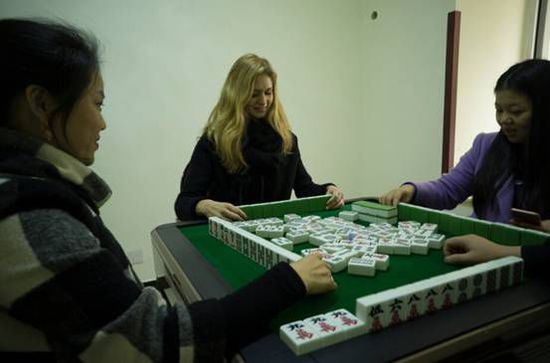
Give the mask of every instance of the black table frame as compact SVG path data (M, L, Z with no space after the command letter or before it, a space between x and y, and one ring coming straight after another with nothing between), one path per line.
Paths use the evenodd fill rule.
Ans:
M550 327L550 286L542 281L529 280L520 285L500 291L428 316L390 328L381 331L375 334L369 334L298 357L279 339L277 333L273 333L246 347L239 353L246 362L344 362L419 361L424 362L444 359L502 337L526 336L536 331L541 331ZM178 294L187 303L210 298L220 298L231 292L232 288L218 272L180 231L179 227L194 225L207 222L198 221L164 224L152 230L152 241L156 259L157 275L161 274Z

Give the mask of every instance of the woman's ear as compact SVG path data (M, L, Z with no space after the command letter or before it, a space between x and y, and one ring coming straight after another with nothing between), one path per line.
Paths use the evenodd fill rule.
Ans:
M38 122L38 131L46 141L51 141L53 138L53 131L50 126L50 119L54 110L55 110L56 104L54 99L51 95L44 87L36 85L30 85L26 87L24 94L25 100L31 113Z

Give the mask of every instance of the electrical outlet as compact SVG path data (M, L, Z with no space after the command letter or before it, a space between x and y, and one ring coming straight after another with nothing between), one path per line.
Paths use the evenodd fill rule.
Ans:
M134 249L128 251L127 256L131 264L134 265L143 263L143 253L142 249Z

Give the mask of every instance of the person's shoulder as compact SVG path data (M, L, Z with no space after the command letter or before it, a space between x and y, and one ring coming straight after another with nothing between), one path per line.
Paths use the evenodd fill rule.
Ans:
M474 140L474 143L479 142L491 142L495 139L498 134L498 132L484 133L482 132L477 135Z
M494 132L490 133L479 133L475 138L473 144L473 149L478 151L483 152L487 151L497 136L499 132Z
M195 148L206 152L211 152L215 151L215 147L214 143L210 140L206 134L202 134L198 140Z
M298 139L297 135L293 132L291 131L292 146L294 150L297 147L298 143Z

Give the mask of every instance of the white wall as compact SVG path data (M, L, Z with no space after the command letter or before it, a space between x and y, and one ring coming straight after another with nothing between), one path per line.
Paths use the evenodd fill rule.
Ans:
M310 173L319 182L333 181L342 187L348 197L379 194L407 179L424 179L436 177L440 169L447 12L454 10L455 0L345 0L340 1L326 0L203 0L109 0L82 1L68 0L0 0L0 16L40 16L62 19L92 31L103 43L103 70L107 96L104 114L108 124L93 168L112 186L115 195L103 209L103 218L127 251L144 250L145 263L134 266L144 281L154 278L149 233L156 225L174 221L173 203L179 189L180 176L233 61L245 52L255 52L270 59L279 74L281 96L292 125L299 138L304 161ZM381 14L375 22L369 18L373 9Z
M493 89L498 77L512 65L531 56L536 6L536 0L457 0L457 8L461 13L461 20L458 79L455 145L455 165L459 159L471 146L476 135L481 132L493 132L499 130L494 114L494 100Z
M362 77L364 89L362 99L365 117L361 124L361 138L356 151L362 155L362 180L365 191L378 195L408 180L424 180L438 177L441 168L446 44L447 14L455 9L455 0L391 0L364 1L362 11L367 16L362 24ZM378 19L371 20L370 15L374 10L379 13Z
M180 176L204 124L217 98L226 75L234 60L246 52L255 52L270 59L279 74L281 96L293 127L298 136L305 163L313 177L320 182L332 181L340 185L349 197L362 193L362 185L349 165L357 165L359 161L353 142L361 112L360 60L357 50L361 34L357 31L360 23L359 0L350 0L345 3L328 0L284 1L241 0L237 1L211 0L206 1L182 0L149 1L123 0L112 1L36 0L0 1L0 16L38 16L62 19L93 32L103 44L103 72L107 95L104 112L108 127L104 133L94 168L113 188L114 196L102 211L103 218L127 251L144 250L145 263L134 266L143 280L154 278L149 233L157 225L174 221L173 203L179 190Z

